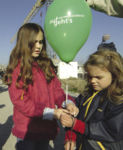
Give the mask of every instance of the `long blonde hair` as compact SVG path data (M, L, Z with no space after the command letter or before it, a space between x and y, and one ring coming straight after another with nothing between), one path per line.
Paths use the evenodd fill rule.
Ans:
M97 66L101 68L106 68L112 75L112 82L110 86L106 89L106 96L112 101L117 104L122 103L123 101L123 59L120 54L114 51L108 50L99 50L101 51L97 51L91 55L90 56L88 60L87 61L84 66L86 72L88 65L92 65ZM89 91L93 91L93 89L88 83L88 87L89 87L87 91L85 92Z
M9 63L7 67L6 74L5 72L4 80L6 84L11 85L12 81L12 74L19 62L20 64L20 72L17 79L16 84L18 88L19 86L19 81L22 80L24 84L23 83L23 88L26 89L27 89L29 84L33 84L32 75L32 67L35 61L43 71L45 75L46 79L48 83L54 78L54 73L56 70L56 69L51 60L51 59L48 58L46 51L46 43L43 30L40 25L33 23L27 23L20 27L20 28L17 35L17 41L15 46L10 55ZM43 33L43 47L41 53L38 58L34 59L32 56L32 47L34 46L36 37L37 35L40 31Z

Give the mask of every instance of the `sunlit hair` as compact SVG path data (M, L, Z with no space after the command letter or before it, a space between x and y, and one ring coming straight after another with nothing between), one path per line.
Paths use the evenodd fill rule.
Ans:
M112 75L112 82L110 86L105 90L106 92L106 96L112 101L117 104L122 103L123 101L123 59L120 54L114 51L108 50L99 50L101 51L97 51L91 55L90 56L86 63L85 62L84 67L86 72L88 70L88 66L91 65L97 66L103 69L106 68ZM93 89L88 83L88 92L91 91L93 91Z
M46 43L43 30L42 29L40 25L33 23L27 23L20 27L20 28L17 34L17 41L15 46L11 53L5 76L4 75L4 80L6 84L11 85L12 81L12 74L19 62L20 64L20 73L18 76L16 84L18 88L19 86L19 81L21 80L24 82L23 87L24 89L28 89L28 85L31 84L33 84L32 73L32 67L34 64L35 61L43 71L45 75L46 79L48 83L53 79L54 75L55 67L52 62L51 59L48 58L46 51ZM33 58L32 55L32 47L34 46L36 37L39 32L42 32L43 34L43 47L40 54L37 58Z

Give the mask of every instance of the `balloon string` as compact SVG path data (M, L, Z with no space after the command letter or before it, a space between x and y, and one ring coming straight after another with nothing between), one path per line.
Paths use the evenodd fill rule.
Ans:
M68 84L66 84L66 104L67 106L68 94ZM72 128L71 130L71 141L72 139ZM71 149L71 142L70 140L70 145L69 150Z
M68 94L68 84L66 84L66 104L67 106Z

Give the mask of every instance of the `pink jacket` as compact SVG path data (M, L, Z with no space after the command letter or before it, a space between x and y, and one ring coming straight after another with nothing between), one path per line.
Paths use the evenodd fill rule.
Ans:
M32 69L33 77L33 86L31 85L30 84L27 92L20 89L16 88L16 82L18 75L20 71L20 65L18 65L15 69L12 76L12 83L10 87L8 88L11 101L12 101L14 107L13 110L13 119L14 123L13 127L12 132L15 136L24 139L24 138L35 139L42 139L40 138L47 139L54 139L57 133L57 122L54 118L54 120L45 120L42 118L43 112L45 107L53 108L57 107L61 107L62 104L65 100L65 96L64 92L61 88L61 85L59 81L55 75L55 78L48 84L47 84L44 73L43 73L41 69L37 67L33 67ZM19 83L22 84L22 82Z

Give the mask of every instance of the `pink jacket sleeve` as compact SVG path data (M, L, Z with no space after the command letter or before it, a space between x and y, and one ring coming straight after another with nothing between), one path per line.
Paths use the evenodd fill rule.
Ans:
M15 109L19 111L25 115L26 116L32 117L37 116L42 116L43 112L43 109L40 109L40 105L36 105L34 101L31 98L31 96L29 92L27 91L22 90L24 89L18 89L16 86L16 81L18 73L18 70L15 70L13 74L13 78L12 83L9 87L8 89L10 97L11 100L14 106L14 110ZM23 100L22 98L23 95ZM42 108L44 107L43 105Z
M37 104L36 106L35 104L31 99L31 98L28 93L29 92L26 92L20 89L15 88L14 83L12 83L12 84L9 88L9 92L10 98L15 108L16 109L22 113L26 116L32 117L37 116L42 116L42 109L39 108ZM21 100L21 99L23 93L23 100Z

